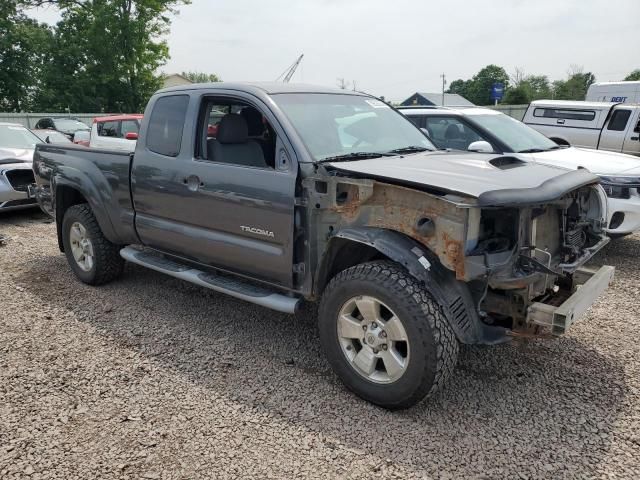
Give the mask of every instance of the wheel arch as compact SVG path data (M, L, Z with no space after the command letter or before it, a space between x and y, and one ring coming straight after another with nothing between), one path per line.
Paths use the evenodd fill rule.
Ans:
M95 216L99 226L106 238L113 242L115 235L111 223L104 210L100 207L95 195L75 185L69 183L62 179L57 179L55 184L54 195L55 215L58 244L60 251L64 253L64 247L62 239L62 224L66 211L71 207L78 204L87 203Z
M445 268L434 254L417 241L398 231L371 227L345 228L335 233L329 241L316 275L314 292L315 296L320 297L325 287L336 274L345 269L360 263L383 258L388 259L402 266L430 292L443 308L459 341L466 344L492 344L506 341L506 329L485 325L478 315L477 301L467 283L456 280L455 273Z

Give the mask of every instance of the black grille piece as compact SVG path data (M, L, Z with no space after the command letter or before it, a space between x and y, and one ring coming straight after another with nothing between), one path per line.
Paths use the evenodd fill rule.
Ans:
M458 296L449 307L452 316L451 320L456 324L461 331L465 332L469 329L471 325L468 313L463 300L462 297Z
M5 175L14 190L19 191L26 192L29 185L35 183L34 175L32 170L21 169L5 171Z
M615 212L612 216L609 226L609 229L613 229L612 230L617 228L623 223L625 216L623 212Z

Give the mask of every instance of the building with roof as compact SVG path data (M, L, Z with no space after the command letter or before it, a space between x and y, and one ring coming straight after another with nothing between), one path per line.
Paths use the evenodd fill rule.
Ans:
M176 73L174 74L168 74L164 75L163 80L163 88L173 87L176 86L192 84L193 82L187 78L182 75Z
M443 93L434 93L416 92L400 104L403 106L411 106L415 105L424 106L443 106ZM460 107L465 106L473 106L475 105L458 94L444 93L444 106Z

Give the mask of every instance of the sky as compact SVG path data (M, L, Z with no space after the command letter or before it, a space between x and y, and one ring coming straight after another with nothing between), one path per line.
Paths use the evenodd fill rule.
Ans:
M572 64L594 73L598 81L622 80L630 71L640 67L640 0L398 0L193 0L191 5L180 7L167 38L171 57L161 71L167 73L198 71L216 74L226 81L273 81L301 54L305 56L291 81L334 86L340 77L362 91L396 101L402 100L416 91L439 92L442 87L441 74L445 73L447 81L469 78L485 65L493 63L504 67L510 75L518 68L528 74L545 74L552 80L565 78ZM50 7L29 11L30 16L53 24L60 16Z

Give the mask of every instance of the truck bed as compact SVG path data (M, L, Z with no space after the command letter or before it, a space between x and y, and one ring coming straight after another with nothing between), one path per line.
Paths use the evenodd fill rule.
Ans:
M90 149L80 146L62 146L47 144L38 144L35 151L33 165L36 181L36 190L43 209L55 217L56 202L69 201L69 197L75 194L70 186L81 186L83 194L93 210L104 233L112 242L121 244L134 242L138 239L133 225L134 213L130 192L129 175L133 155L127 152L115 150Z

